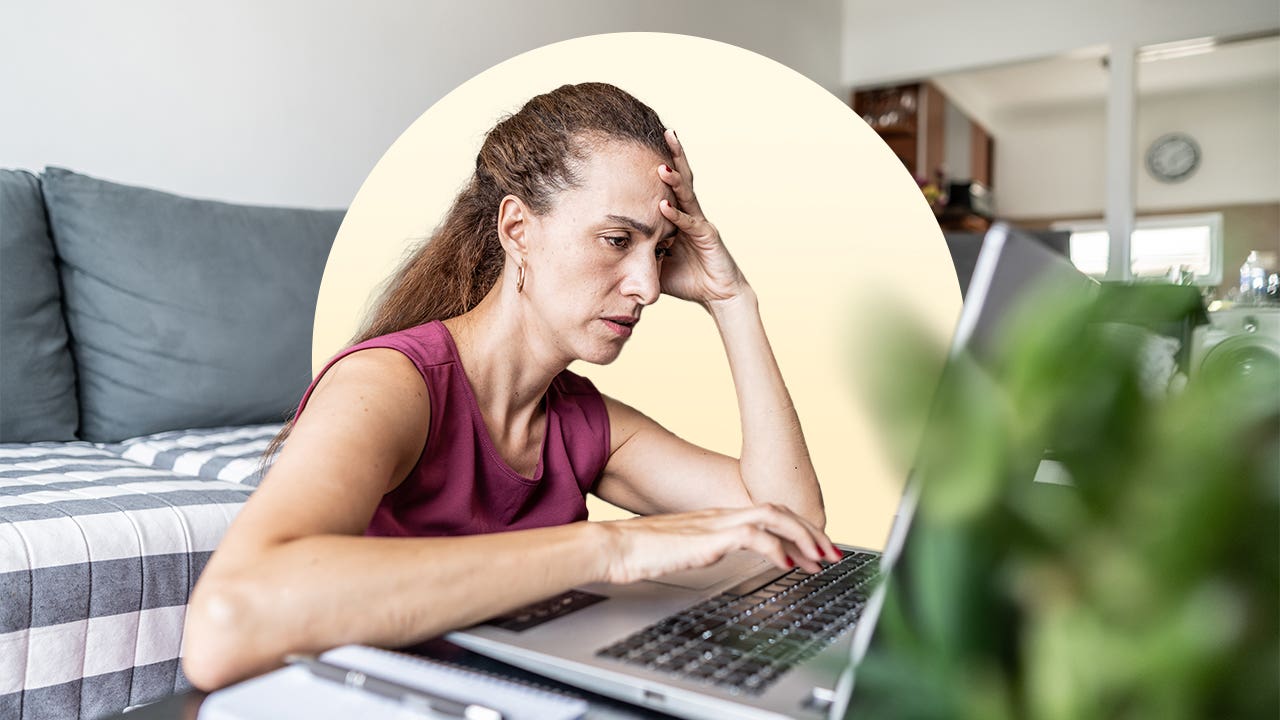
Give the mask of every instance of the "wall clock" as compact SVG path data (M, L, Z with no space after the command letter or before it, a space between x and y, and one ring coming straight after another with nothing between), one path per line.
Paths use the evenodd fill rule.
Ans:
M1163 183L1174 183L1183 181L1193 174L1199 164L1201 155L1199 146L1192 137L1184 133L1170 133L1157 138L1148 148L1145 159L1146 168L1153 178Z

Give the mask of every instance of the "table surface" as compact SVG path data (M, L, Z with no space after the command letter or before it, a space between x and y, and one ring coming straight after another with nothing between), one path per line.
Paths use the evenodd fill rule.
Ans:
M402 651L437 659L523 681L533 682L588 700L589 710L585 717L602 720L625 720L670 718L672 716L578 689L477 654L441 639L435 639ZM111 716L106 720L196 720L200 706L207 694L196 690L170 696L128 712Z

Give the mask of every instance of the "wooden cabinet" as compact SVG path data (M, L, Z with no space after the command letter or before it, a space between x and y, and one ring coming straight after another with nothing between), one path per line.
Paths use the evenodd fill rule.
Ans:
M921 165L919 136L921 125L919 111L923 83L856 91L853 95L853 108L873 130L877 132L913 174L917 173Z
M852 97L852 107L884 140L914 176L940 184L948 180L973 180L989 188L994 187L992 178L994 143L988 131L978 123L953 108L944 94L929 81L884 87L854 90ZM948 155L947 136L968 141L967 167L947 167L946 162ZM949 116L954 123L958 117L969 125L968 132L948 133L946 125Z
M971 179L989 188L993 187L993 176L994 144L987 130L976 122L971 121L970 133Z

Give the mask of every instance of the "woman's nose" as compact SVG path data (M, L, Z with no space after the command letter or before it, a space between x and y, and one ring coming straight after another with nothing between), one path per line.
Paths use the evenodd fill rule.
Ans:
M629 297L633 297L643 305L650 305L658 300L660 293L660 273L661 267L657 258L652 256L646 257L641 253L636 253L637 257L632 258L632 262L628 263L627 273L623 281L622 292Z

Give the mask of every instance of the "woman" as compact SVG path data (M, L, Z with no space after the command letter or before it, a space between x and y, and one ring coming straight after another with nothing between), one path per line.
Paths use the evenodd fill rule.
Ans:
M432 238L404 267L358 341L331 362L304 396L277 461L227 533L192 594L186 627L184 670L195 686L209 690L276 667L287 652L315 652L349 642L401 647L593 581L628 582L710 564L734 549L754 549L782 567L816 568L840 555L825 535L821 495L799 424L761 324L755 295L699 206L684 149L652 110L615 86L593 83L561 88L533 99L490 131L477 158L475 173ZM701 304L714 319L724 342L742 413L743 449L739 460L693 446L565 368L576 359L601 364L612 362L660 292ZM643 516L614 522L586 522L586 491Z

